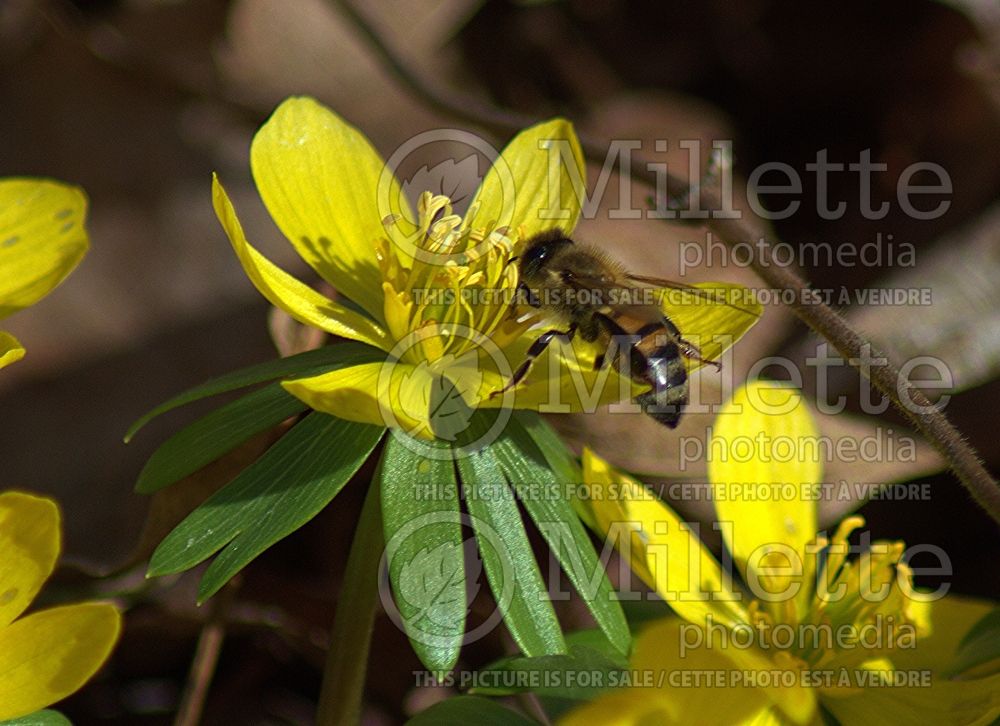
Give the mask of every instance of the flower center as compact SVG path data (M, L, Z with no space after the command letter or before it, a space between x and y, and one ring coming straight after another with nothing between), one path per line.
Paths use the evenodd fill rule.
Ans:
M411 261L404 258L387 238L379 241L376 254L382 274L387 326L396 340L409 343L403 356L415 363L425 360L431 363L459 357L483 346L487 340L502 350L529 326L515 321L511 314L518 277L516 266L509 264L514 245L506 230L472 229L453 213L451 199L425 191L419 198L417 228L407 232L416 253ZM396 218L386 218L383 223L398 233L407 222Z
M855 559L848 559L850 533L865 523L861 516L851 516L842 522L830 540L820 535L807 546L801 572L793 572L783 554L780 562L773 551L763 558L759 579L762 591L775 595L751 602L748 609L751 623L758 635L758 641L766 650L779 652L778 660L790 667L806 668L849 667L885 655L896 648L912 647L917 635L915 623L907 611L908 595L913 591L912 572L901 560L905 547L903 542L875 541ZM793 585L798 583L802 586L796 591Z

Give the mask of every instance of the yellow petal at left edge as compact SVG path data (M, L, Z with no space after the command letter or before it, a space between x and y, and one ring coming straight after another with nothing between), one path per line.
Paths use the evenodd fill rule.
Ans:
M272 218L303 259L336 289L368 311L376 320L383 321L382 279L376 259L376 243L387 235L382 221L391 214L416 221L394 175L365 136L324 105L309 97L292 97L283 102L255 135L251 149L251 166L256 186Z
M0 180L0 319L38 301L58 285L80 261L88 249L88 237L84 225L88 202L83 191L76 187L45 179L9 178Z
M25 354L25 350L18 340L12 334L0 330L0 369L23 358Z
M819 439L812 416L798 391L780 383L755 381L738 389L720 411L713 424L709 446L708 475L714 491L716 513L728 548L742 569L750 559L752 565L759 567L761 558L769 550L790 547L795 554L784 551L790 561L792 557L801 558L805 545L816 535L816 498L808 490L821 482L822 468L819 458ZM782 561L781 566L794 567L796 563Z
M213 203L217 217L225 230L238 257L247 275L261 294L270 302L301 323L315 327L338 336L368 344L386 351L390 350L391 346L386 332L376 324L362 315L330 300L274 265L249 244L229 198L217 177L213 175Z
M0 631L0 721L27 715L53 704L78 690L93 676L110 654L118 638L121 627L121 615L113 605L106 603L83 603L36 612L19 620Z
M466 220L466 227L488 229L508 227L511 235L520 228L526 238L541 232L557 228L569 235L576 227L584 200L586 179L583 155L572 124L564 119L554 119L531 127L519 133L498 156L482 182L469 208L471 216Z
M314 409L347 420L404 430L409 435L426 439L434 438L430 422L431 388L434 378L427 367L401 363L376 362L357 365L310 377L285 381L282 385L289 392Z
M0 629L15 620L30 604L54 569L60 549L60 517L58 507L52 499L19 492L4 492L0 497Z

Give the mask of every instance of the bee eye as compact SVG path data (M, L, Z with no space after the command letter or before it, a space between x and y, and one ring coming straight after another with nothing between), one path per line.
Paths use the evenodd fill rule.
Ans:
M554 233L546 233L543 239L540 235L533 243L529 242L528 247L519 259L521 275L529 277L539 274L547 261L557 250L567 245L571 245L572 241L555 231Z
M550 254L549 248L543 244L534 247L526 251L520 258L520 267L523 274L527 276L531 276L537 274L541 269L546 259Z

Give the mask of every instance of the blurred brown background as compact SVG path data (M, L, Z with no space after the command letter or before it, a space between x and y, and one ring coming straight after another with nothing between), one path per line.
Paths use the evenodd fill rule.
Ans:
M264 302L246 280L210 209L210 173L221 173L253 242L288 270L306 271L267 217L249 181L248 148L252 133L282 97L311 93L364 130L385 156L417 132L457 123L429 107L388 72L349 19L329 0L3 0L0 4L0 175L48 175L82 185L90 195L92 249L76 273L50 299L8 321L30 354L0 377L2 485L50 492L64 504L68 565L60 580L71 597L86 587L81 573L117 573L98 590L121 593L133 604L124 641L101 677L64 707L77 723L170 724L205 612L194 609L192 578L144 585L140 566L123 569L137 545L150 502L130 492L135 476L156 444L205 407L158 420L126 447L120 439L134 418L175 392L225 371L274 356ZM792 246L817 241L859 244L882 232L917 247L916 269L822 267L803 271L819 287L926 284L934 289L934 310L886 308L848 311L861 326L901 358L927 352L949 362L962 389L947 411L996 472L1000 467L996 433L1000 361L1000 13L990 0L813 3L784 0L692 3L647 1L506 2L386 0L362 8L386 43L441 86L542 118L560 113L598 137L734 139L738 175L766 161L784 161L802 172L820 148L846 164L870 147L874 162L888 164L891 186L874 188L873 199L894 202L889 217L873 222L858 214L856 175L831 176L830 197L850 202L842 220L821 220L810 204L774 230ZM275 724L310 722L333 600L360 500L365 471L326 513L266 554L244 574L204 723ZM932 484L933 502L874 502L863 507L875 535L938 544L953 558L955 591L1000 598L996 528L924 452L918 466L880 470L887 479L923 476ZM420 668L403 635L381 618L371 668L367 722L392 724L441 694L414 691L413 670ZM676 241L705 238L697 227L595 219L578 231L654 275L677 270ZM896 174L914 161L935 161L949 172L954 186L949 213L932 222L903 216L894 200ZM579 440L628 441L619 463L666 477L671 444L642 422L575 422L567 431ZM782 310L770 310L739 353L742 367L753 355L780 352L802 361L817 342ZM470 648L462 664L476 667L504 652L499 634ZM846 371L835 382L857 411L858 377ZM753 282L748 272L713 269L698 277ZM845 425L844 436L872 430L860 417ZM686 170L686 156L670 151L671 170ZM833 476L875 476L844 467ZM804 201L816 193L805 173Z

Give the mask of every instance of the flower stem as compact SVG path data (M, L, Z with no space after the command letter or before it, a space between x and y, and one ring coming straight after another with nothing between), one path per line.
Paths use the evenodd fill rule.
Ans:
M926 396L901 377L898 367L887 360L884 365L861 365L860 361L885 358L865 337L849 326L846 320L828 305L813 302L818 296L802 294L809 289L808 283L790 268L772 264L773 243L767 239L766 231L747 219L727 219L711 217L703 221L721 240L732 246L747 240L751 249L750 264L759 277L773 289L795 293L791 308L796 316L832 343L849 364L858 369L902 412L947 461L950 467L971 495L993 519L1000 524L1000 487L983 465L977 453L941 411L931 406ZM430 107L459 119L506 134L513 134L538 122L538 118L509 109L497 107L476 98L442 89L387 46L377 31L349 0L332 0L333 4L351 21L393 73ZM608 146L599 140L580 133L581 146L586 157L599 164L605 164ZM641 163L631 163L628 172L629 177L658 189L657 171ZM667 193L676 198L684 199L690 189L682 179L667 173ZM701 189L702 208L713 209L718 200L712 189ZM615 157L615 170L620 173L619 157Z
M174 721L175 726L197 726L201 721L210 685L216 669L226 629L226 617L239 586L238 576L211 600L208 619L201 632L178 713Z
M359 722L374 620L378 598L378 568L383 546L380 493L379 483L375 481L370 484L350 550L333 623L317 713L317 726L342 726Z

